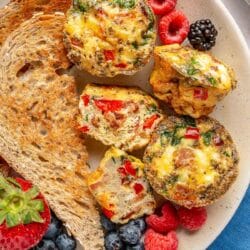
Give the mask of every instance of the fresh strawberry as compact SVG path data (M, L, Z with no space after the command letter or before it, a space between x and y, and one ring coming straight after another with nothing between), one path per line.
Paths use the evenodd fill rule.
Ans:
M177 236L175 231L170 231L167 235L163 235L158 233L151 229L148 229L145 234L144 245L145 243L145 250L177 250L178 246L178 241Z
M159 15L163 15L168 13L172 11L175 7L177 3L177 0L148 0L149 5L150 5L153 10L154 14Z
M189 22L187 18L184 14L183 12L174 10L160 19L159 26L159 35L161 40L163 44L172 44L176 43L180 44L184 41L188 34L189 30Z
M194 231L200 229L204 224L206 222L207 216L206 207L188 209L184 207L180 207L178 210L178 213L181 225L185 228L191 231Z
M9 250L26 250L36 245L47 231L51 218L49 206L44 198L37 188L31 185L33 184L20 178L12 179L8 178L6 179L0 176L0 192L1 196L0 207L0 249Z
M146 219L147 225L159 233L166 233L172 230L174 230L178 227L179 223L178 217L175 209L174 206L169 203L165 203L167 204L164 204L161 210L162 215L160 216L153 214L147 217Z

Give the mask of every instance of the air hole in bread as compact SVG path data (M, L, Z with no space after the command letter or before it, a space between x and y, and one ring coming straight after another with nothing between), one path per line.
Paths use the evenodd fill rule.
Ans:
M11 106L12 111L14 111L17 115L18 111L16 108L12 107Z
M56 178L56 181L63 184L64 183L65 183L63 179L61 178Z
M30 63L26 63L26 64L22 66L19 70L16 75L18 78L23 76L31 67L31 64Z
M60 76L70 73L68 71L70 70L68 69L59 68L55 70L56 74Z
M16 74L17 77L20 78L24 78L27 74L28 76L28 73L36 68L41 68L43 65L44 64L40 61L31 61L33 62L26 63L20 68Z
M30 111L34 109L34 108L38 103L38 101L36 101L32 103L30 107L27 108L28 111Z
M46 129L41 129L40 132L41 135L46 136L48 132L47 131Z
M31 145L39 149L41 149L40 144L39 146L36 142L32 142Z
M40 161L45 162L50 162L48 160L43 157L44 156L39 155L38 157Z
M87 205L89 204L86 204L86 203L79 200L74 199L76 203L77 203L82 207L86 208L86 210L89 210L91 208Z
M33 116L31 116L31 121L33 122L37 122L38 120L39 119Z

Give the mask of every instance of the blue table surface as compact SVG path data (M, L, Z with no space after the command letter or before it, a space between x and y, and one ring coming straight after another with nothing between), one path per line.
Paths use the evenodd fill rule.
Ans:
M240 206L233 217L230 222L222 232L217 238L210 246L207 250L250 250L250 187L248 187L248 189L244 198L240 205Z

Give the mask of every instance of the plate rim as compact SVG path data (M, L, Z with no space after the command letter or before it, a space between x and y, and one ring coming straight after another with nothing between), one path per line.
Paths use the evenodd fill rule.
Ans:
M224 17L226 18L229 23L229 25L239 38L239 42L245 55L245 57L242 61L247 61L247 65L250 69L250 53L248 45L244 36L242 32L234 18L228 9L222 1L223 0L213 0L213 4L217 6L219 10L223 12ZM204 243L205 249L212 245L215 240L219 237L222 232L230 222L234 216L240 205L242 201L245 196L250 183L250 171L248 174L248 185L246 185L243 188L244 191L240 194L240 197L235 206L231 215L225 220L223 224L220 225L217 230L218 232L212 236L211 235L211 240L208 244ZM247 75L249 74L250 77L250 75L248 72ZM240 167L240 162L239 165Z

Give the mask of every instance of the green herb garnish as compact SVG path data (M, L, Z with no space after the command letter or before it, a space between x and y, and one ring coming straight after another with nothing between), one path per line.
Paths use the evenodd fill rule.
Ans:
M171 185L175 184L178 179L178 175L171 175L166 182L166 185Z
M207 131L209 132L202 133L203 141L203 143L207 146L209 146L211 142L213 134L213 132L211 131Z
M120 8L126 8L130 9L134 7L135 5L135 0L114 0L114 3L118 4Z
M112 160L115 165L116 163L116 161L114 157L112 157Z
M196 67L194 66L199 66L198 60L197 62L193 56L190 60L191 61L187 64L186 71L189 76L192 76L198 73L199 72L201 71Z
M135 41L130 44L136 49L138 49L139 46L137 41Z
M226 151L224 151L223 154L224 155L227 157L230 157L230 154Z
M215 78L213 77L208 77L207 80L209 81L212 86L216 86L217 84L217 82Z
M147 113L149 114L157 112L158 110L157 106L154 104L153 104L148 107L147 108Z
M195 119L189 116L185 116L181 117L184 119L184 122L187 126L196 127L196 124Z

